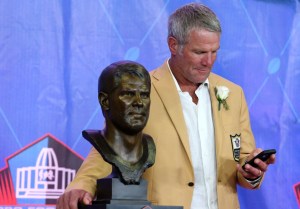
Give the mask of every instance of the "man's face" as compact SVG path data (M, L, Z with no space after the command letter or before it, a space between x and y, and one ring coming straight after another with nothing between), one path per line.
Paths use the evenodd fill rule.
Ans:
M196 84L203 83L208 77L211 71L217 56L217 51L220 46L220 34L215 32L211 32L203 29L201 30L192 30L187 38L187 43L182 46L178 46L174 57L176 61L176 66L175 73L177 76L177 78L187 84L190 83Z
M147 122L149 114L150 102L150 86L148 86L146 81L134 75L124 74L122 77L118 87L114 89L112 93L109 94L109 104L108 117L117 128L128 134L135 134L141 131L145 126Z

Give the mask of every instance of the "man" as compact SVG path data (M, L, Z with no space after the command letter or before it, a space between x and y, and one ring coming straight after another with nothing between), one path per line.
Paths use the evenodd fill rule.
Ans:
M220 44L221 27L218 19L210 9L203 5L195 3L181 7L170 16L168 26L168 45L172 56L159 68L151 72L151 78L152 82L150 116L144 132L149 134L154 138L156 146L156 164L145 172L144 177L149 181L148 188L149 200L155 204L164 205L183 205L185 209L224 209L239 208L236 186L239 184L246 188L253 189L258 188L269 164L275 163L275 154L266 162L256 159L257 169L247 164L244 171L240 166L259 153L262 149L255 149L255 142L251 129L247 105L241 88L229 81L211 72ZM67 189L66 193L62 198L69 201L69 205L75 205L77 200L88 204L95 191L95 179L102 175L102 169L96 166L101 158L92 149L75 179ZM69 208L67 204L63 208Z

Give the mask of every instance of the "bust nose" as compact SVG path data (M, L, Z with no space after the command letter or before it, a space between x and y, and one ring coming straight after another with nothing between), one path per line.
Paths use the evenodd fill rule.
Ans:
M140 93L136 93L133 104L135 106L139 106L137 107L143 106L143 102L141 98Z

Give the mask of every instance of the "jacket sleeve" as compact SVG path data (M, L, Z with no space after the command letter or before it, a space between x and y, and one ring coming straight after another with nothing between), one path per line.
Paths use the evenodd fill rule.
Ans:
M256 148L254 137L251 128L249 113L245 97L243 91L241 89L241 103L240 122L240 126L243 139L242 140L240 156L240 163L242 166L245 162L250 153ZM241 186L250 189L258 188L259 187L261 183L263 178L262 177L258 185L254 186L248 181L238 172L237 171L238 182Z
M96 183L97 179L106 177L107 176L111 174L112 170L112 166L108 163L104 161L102 157L94 147L92 147L92 148L86 159L85 159L72 182L70 183L66 189L66 191L68 191L74 189L81 189L86 191L94 195L96 191Z

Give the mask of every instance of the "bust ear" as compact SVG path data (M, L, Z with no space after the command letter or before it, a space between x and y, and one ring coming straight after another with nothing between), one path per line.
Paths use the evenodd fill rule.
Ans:
M98 97L99 103L104 110L108 110L109 109L109 105L108 94L103 92L100 92L98 95Z

